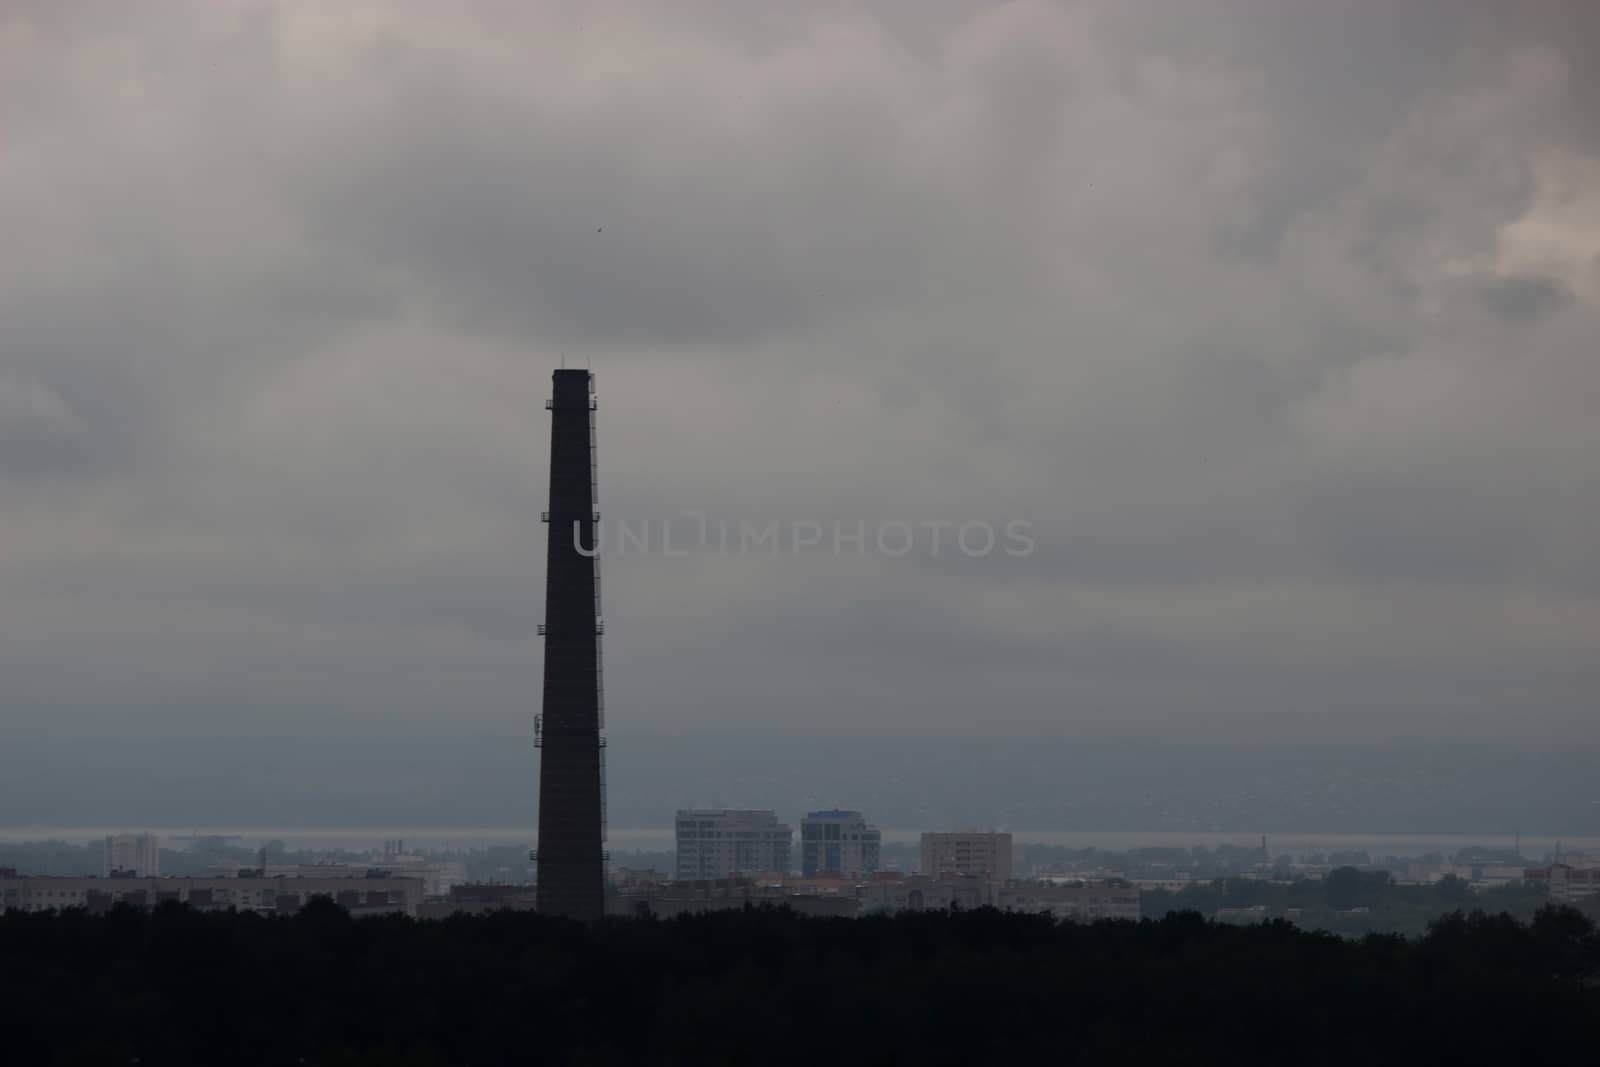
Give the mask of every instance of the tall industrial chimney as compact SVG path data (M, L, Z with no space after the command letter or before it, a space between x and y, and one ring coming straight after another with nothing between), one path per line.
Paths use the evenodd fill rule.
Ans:
M536 744L541 750L536 902L539 911L589 921L603 914L604 760L600 594L599 583L593 375L587 370L555 370L553 398L546 405L552 414L547 566L544 674L542 714L536 720Z

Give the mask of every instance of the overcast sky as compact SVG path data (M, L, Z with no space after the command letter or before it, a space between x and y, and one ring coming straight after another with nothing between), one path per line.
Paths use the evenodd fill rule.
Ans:
M1571 745L1600 741L1600 9L1592 3L1250 2L669 4L8 2L0 19L0 712L11 753L79 752L64 781L144 745L205 758L259 742L380 736L449 758L452 737L522 743L538 706L550 374L564 360L597 372L601 506L607 519L659 524L686 508L731 523L866 523L869 550L628 555L604 563L608 726L614 746L669 730L848 736L1160 737L1221 743L1401 736ZM870 543L879 523L1030 522L1032 555L933 553L925 531L910 554L888 559Z

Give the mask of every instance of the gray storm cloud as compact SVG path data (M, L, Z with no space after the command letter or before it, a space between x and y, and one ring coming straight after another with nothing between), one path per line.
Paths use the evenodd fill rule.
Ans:
M516 733L536 693L548 371L588 360L599 374L601 502L608 517L661 520L686 507L736 521L1029 520L1039 547L1030 557L632 557L607 563L608 695L620 733L631 728L817 733L1326 738L1356 729L1593 743L1600 643L1600 151L1591 5L951 4L571 7L417 4L12 5L0 20L0 451L0 710L17 735L63 742L169 731L177 747L270 732Z

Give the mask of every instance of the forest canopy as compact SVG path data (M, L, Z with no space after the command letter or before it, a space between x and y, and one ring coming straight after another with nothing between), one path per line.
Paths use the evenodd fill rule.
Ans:
M1588 1040L1600 1006L1600 938L1593 923L1575 910L1547 907L1525 924L1505 915L1452 913L1416 939L1374 934L1357 941L1277 922L1233 927L1184 911L1158 919L1080 924L988 910L820 920L769 909L717 912L671 920L610 919L590 927L520 911L429 920L353 917L322 901L292 917L198 911L167 903L151 911L8 913L0 918L0 957L13 977L0 1011L15 1063L269 1064L734 1063L979 1063L1045 1055L1053 1062L1146 1062L1176 1054L1186 1061L1408 1062L1556 1062Z

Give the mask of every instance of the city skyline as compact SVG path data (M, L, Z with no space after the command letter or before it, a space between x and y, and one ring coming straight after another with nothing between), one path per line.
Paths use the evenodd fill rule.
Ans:
M0 9L0 956L18 977L0 998L0 1028L17 1063L492 1064L1211 1062L1578 1063L1600 1009L1600 0L15 0Z

